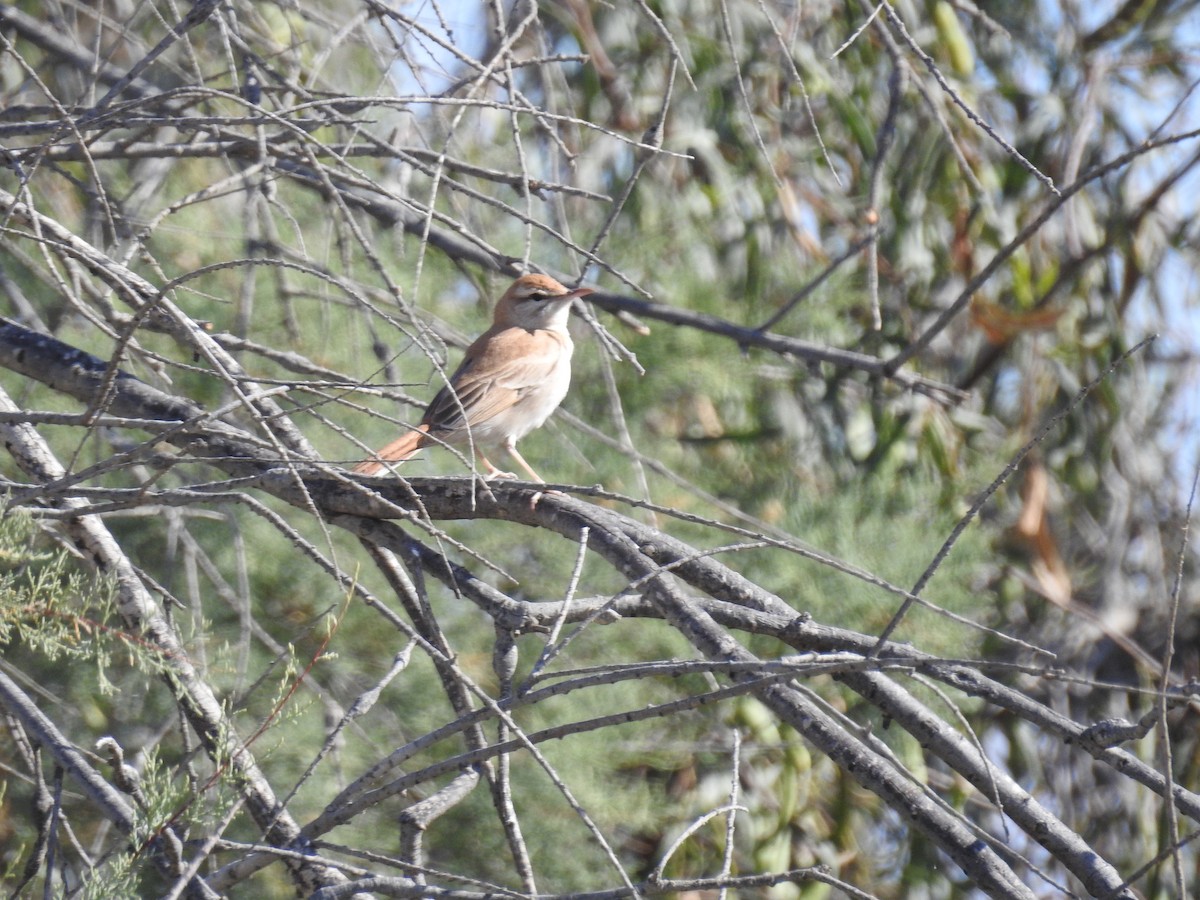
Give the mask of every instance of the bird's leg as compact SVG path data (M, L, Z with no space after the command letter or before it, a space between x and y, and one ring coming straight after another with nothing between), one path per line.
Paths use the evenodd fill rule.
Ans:
M482 452L477 447L476 452L477 458L484 468L485 472L485 480L491 480L496 478L513 479L517 477L514 473L504 471L498 468L490 462Z
M529 474L532 480L539 483L545 483L544 481L523 458L516 448L515 441L509 439L504 443L503 447L525 472Z
M515 442L510 439L503 444L505 449L512 457L531 477L535 482L545 484L545 482L522 457L515 447ZM535 493L531 499L530 504L531 510L536 508L543 495L550 494L562 496L562 492L557 490L546 490Z

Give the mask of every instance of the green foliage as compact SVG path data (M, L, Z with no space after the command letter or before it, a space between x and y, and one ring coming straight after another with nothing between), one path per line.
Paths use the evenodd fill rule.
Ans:
M85 900L132 900L144 896L139 876L133 856L127 853L115 854L100 868L91 872L84 880L79 896Z
M139 657L147 667L153 667L152 656L139 649L137 638L126 633L116 624L113 589L109 581L90 577L75 567L69 553L61 547L36 542L37 528L26 510L5 508L0 516L0 647L11 648L18 643L48 663L65 664L70 661L86 662L91 667L94 685L101 695L112 695L115 687L106 676L117 652Z

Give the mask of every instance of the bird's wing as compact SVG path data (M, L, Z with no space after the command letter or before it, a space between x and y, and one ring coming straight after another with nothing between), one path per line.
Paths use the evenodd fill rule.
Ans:
M423 420L433 432L462 428L465 420L468 426L475 427L515 405L525 395L545 382L569 351L559 335L545 331L530 332L510 328L493 333L485 333L468 350L462 363L451 379L450 385L441 389L430 404Z

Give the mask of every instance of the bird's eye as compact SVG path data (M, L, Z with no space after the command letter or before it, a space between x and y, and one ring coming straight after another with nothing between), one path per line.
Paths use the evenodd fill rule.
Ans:
M537 301L541 301L547 299L549 295L545 293L540 291L536 291L527 295L527 299L529 299Z

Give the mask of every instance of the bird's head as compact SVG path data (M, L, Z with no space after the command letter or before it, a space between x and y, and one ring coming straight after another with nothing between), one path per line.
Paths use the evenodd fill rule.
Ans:
M520 277L511 285L497 303L494 318L496 325L536 329L565 330L571 301L595 292L589 288L569 289L552 277L540 274L528 274Z

